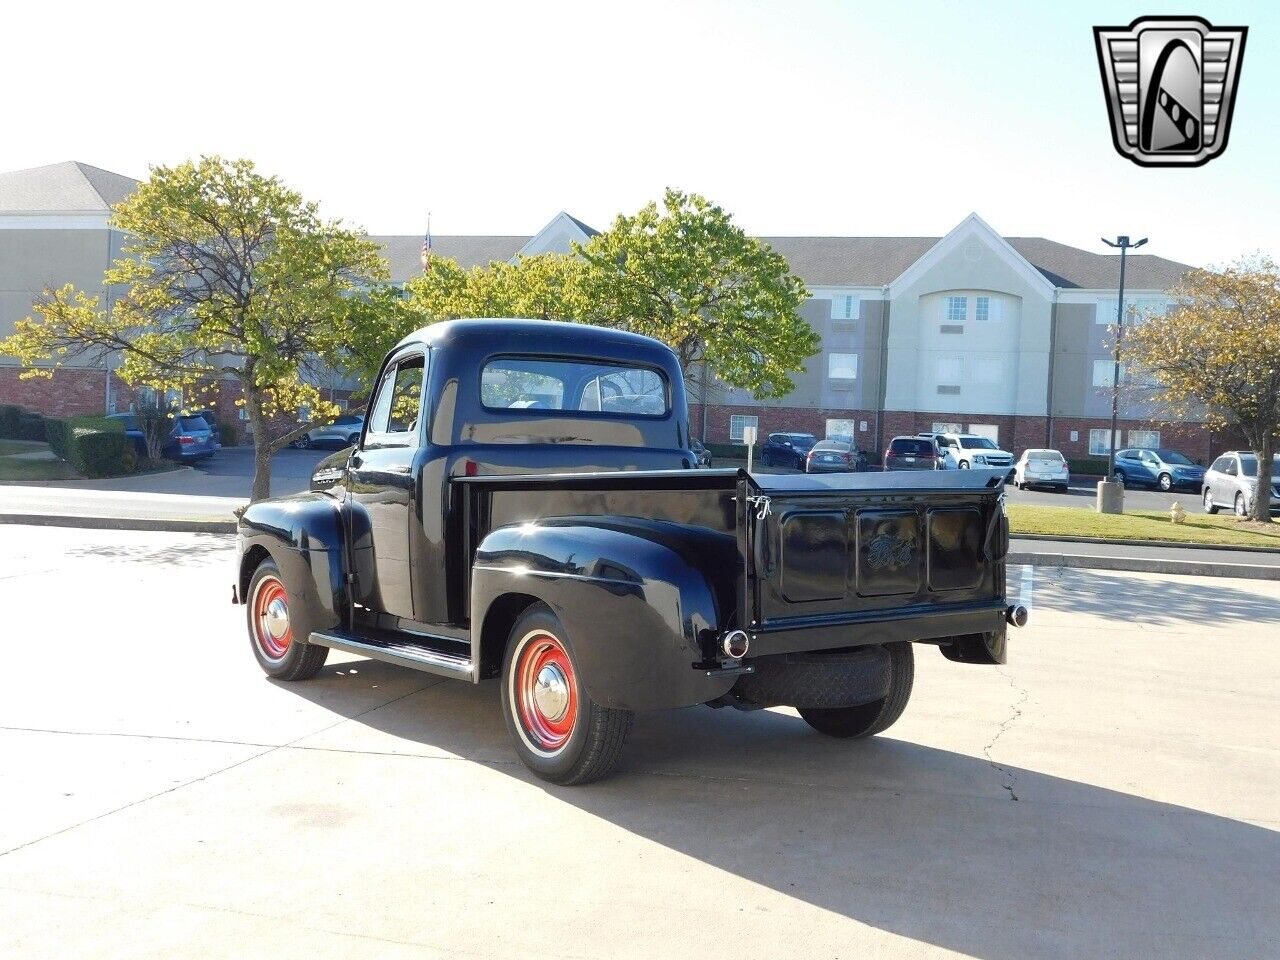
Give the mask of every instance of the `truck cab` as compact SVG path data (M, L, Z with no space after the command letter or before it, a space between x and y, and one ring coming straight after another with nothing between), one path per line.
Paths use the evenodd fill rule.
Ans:
M252 504L241 517L234 599L244 603L253 654L268 675L287 681L315 676L332 648L470 682L499 678L502 708L518 754L539 776L561 783L584 783L612 769L635 711L699 704L754 709L781 703L796 706L812 727L837 736L865 736L883 729L902 711L910 688L912 642L932 642L956 662L1003 662L1006 624L1014 614L1004 600L1002 480L983 472L886 489L886 475L754 476L738 470L695 470L681 370L674 352L656 340L618 331L548 320L452 320L416 331L391 350L378 375L358 444L320 465L309 491Z

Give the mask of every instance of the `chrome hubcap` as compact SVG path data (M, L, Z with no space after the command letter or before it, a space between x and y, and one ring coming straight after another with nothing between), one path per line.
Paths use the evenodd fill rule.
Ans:
M533 702L538 711L548 720L554 722L564 717L569 707L569 685L566 677L557 664L551 663L543 666L537 674L533 692Z
M283 598L276 597L268 605L263 618L266 629L271 636L278 640L285 636L289 629L289 620L287 604Z

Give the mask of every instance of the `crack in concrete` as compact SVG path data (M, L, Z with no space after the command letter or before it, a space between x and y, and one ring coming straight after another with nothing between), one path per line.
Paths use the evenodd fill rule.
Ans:
M1015 790L1017 775L1014 771L995 761L992 752L996 744L1015 721L1023 715L1022 705L1029 699L1029 691L1020 685L1002 668L996 667L997 672L1008 681L1010 687L1017 691L1019 695L1016 701L1012 704L1010 715L998 725L996 732L984 748L984 754L991 767L1000 774L1002 781L1002 788L1008 792L1011 800L1017 803L1020 799Z

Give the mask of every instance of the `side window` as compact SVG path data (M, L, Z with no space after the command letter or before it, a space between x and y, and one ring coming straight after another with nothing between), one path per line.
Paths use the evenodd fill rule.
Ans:
M1226 457L1221 457L1214 461L1210 469L1217 472L1225 472L1230 459Z
M1229 476L1238 476L1238 471L1237 463L1234 458L1230 458L1223 472Z
M405 358L385 373L371 409L367 445L373 447L412 447L417 445L417 428L421 411L425 369L424 358L419 355Z

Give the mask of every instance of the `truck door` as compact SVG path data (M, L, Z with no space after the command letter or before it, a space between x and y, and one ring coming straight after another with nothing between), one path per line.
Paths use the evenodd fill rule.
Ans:
M415 501L415 456L420 445L425 364L425 355L419 347L396 356L385 369L376 390L361 442L349 461L346 479L351 522L353 562L358 577L356 601L373 610L412 619L413 615L409 545L409 529Z

